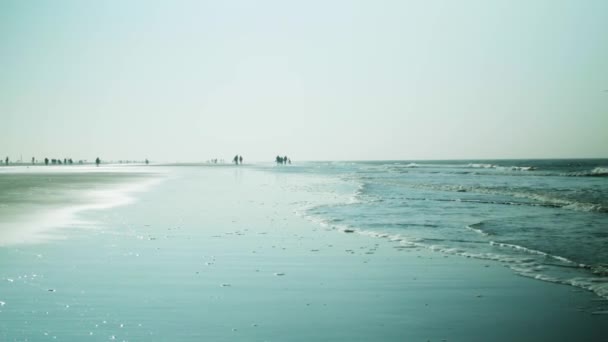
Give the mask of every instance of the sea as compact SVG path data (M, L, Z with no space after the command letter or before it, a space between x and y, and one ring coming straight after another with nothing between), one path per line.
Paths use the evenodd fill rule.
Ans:
M370 161L334 162L313 162L272 166L272 172L283 174L299 173L320 176L326 180L300 190L328 194L332 200L321 203L304 203L298 214L326 227L357 233L392 239L403 248L425 248L449 255L497 261L519 275L589 290L608 300L608 159L571 159L563 160L543 159L539 160Z

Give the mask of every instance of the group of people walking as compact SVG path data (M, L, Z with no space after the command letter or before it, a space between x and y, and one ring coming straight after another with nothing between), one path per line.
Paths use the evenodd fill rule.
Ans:
M280 157L282 156L277 156L275 159L277 165L291 164L291 159L286 156Z
M289 157L285 156L276 156L275 161L278 165L280 165L291 164L291 160ZM235 155L232 161L235 165L243 164L243 156L241 155Z

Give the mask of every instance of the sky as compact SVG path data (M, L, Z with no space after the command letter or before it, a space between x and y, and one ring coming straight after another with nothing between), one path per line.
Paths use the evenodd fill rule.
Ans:
M562 158L608 157L608 0L416 1L264 1L176 1L0 0L0 156L31 158L118 159L150 159L154 161L199 161L243 155L246 161L272 161L277 154L290 156L294 160Z

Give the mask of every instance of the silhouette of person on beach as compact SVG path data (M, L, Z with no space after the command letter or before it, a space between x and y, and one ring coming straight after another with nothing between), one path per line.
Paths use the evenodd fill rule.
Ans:
M9 163L9 157L7 156L5 160L5 164L8 165Z
M95 161L97 167L98 167L101 161L99 157L97 157Z
M238 165L239 163L239 156L237 155L236 154L234 158L233 159L233 163L234 161L235 165Z
M239 161L242 166L243 160L243 159L242 155L240 156L239 157Z
M45 165L49 166L48 165L49 163L49 159L47 158L44 159Z

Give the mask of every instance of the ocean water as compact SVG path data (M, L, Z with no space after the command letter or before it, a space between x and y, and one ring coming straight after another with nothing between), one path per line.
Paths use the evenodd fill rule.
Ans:
M339 229L352 229L360 233L388 237L400 241L404 248L428 248L438 252L499 261L520 275L546 281L570 285L592 291L604 298L608 298L608 160L604 159L575 160L398 161L338 162L319 162L272 168L273 172L324 175L329 181L304 190L333 194L333 200L322 203L305 203L301 214L318 223Z

